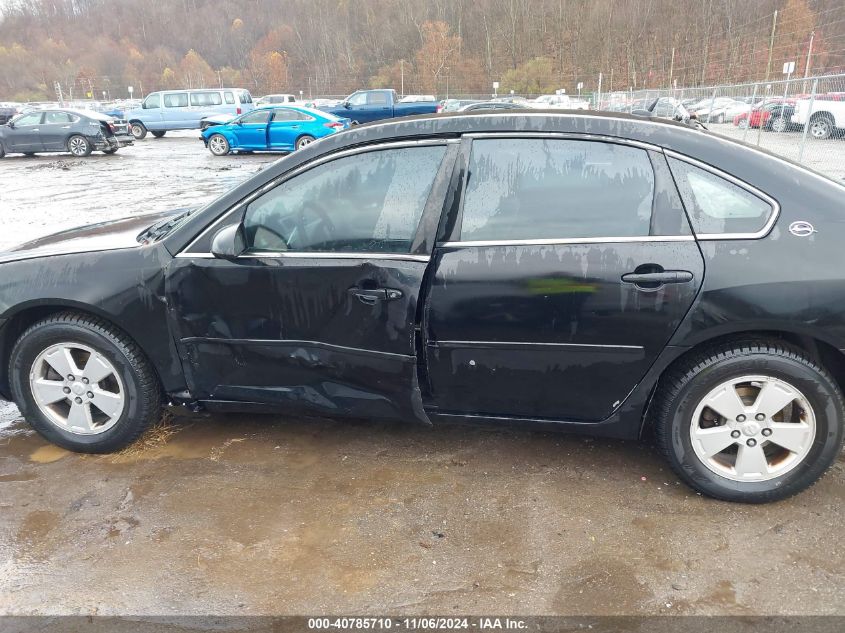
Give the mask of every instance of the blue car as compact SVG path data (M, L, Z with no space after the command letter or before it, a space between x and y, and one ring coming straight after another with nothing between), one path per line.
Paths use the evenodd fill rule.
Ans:
M216 156L226 155L232 151L244 152L259 151L274 151L289 152L300 148L320 138L350 128L351 120L347 118L341 118L318 110L299 106L285 105L258 108L235 118L224 124L211 126L202 131L201 137L206 146Z

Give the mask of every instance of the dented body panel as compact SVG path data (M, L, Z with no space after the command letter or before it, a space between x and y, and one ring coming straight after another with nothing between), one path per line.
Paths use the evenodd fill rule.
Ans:
M409 118L362 126L322 139L273 164L184 221L154 244L131 244L130 235L152 223L148 220L67 233L4 255L0 261L0 394L8 398L8 351L31 317L69 308L91 312L120 326L146 352L170 398L222 408L424 421L437 419L543 425L620 437L637 437L651 395L663 372L680 355L721 336L763 332L807 342L807 349L845 350L845 276L841 274L844 187L781 159L684 125L614 114L539 111ZM648 240L486 245L460 243L461 208L473 135L540 135L628 144L646 150L655 172L654 208L668 224L654 224ZM381 143L445 138L453 141L407 256L298 256L215 258L209 253L215 231L243 217L243 202L318 160ZM692 234L664 155L673 153L712 166L769 195L777 204L776 221L756 238L700 238ZM648 264L689 273L689 279L654 289L626 284L621 277ZM363 301L352 290L397 290L391 300ZM815 232L799 237L788 230L797 221L811 223Z

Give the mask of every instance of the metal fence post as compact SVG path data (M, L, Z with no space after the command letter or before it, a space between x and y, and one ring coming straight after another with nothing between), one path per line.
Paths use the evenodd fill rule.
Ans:
M812 112L818 85L818 77L813 80L810 100L808 108L799 151L798 162L802 164L808 130L810 126L810 117Z
M743 133L742 141L745 142L748 132L751 126L751 120L752 114L754 110L754 106L756 99L758 84L755 84L751 100L751 108L747 114L746 125L745 129ZM761 112L762 114L762 107Z
M711 120L712 112L714 106L716 95L719 87L714 87L711 99L710 106L708 110L707 121L708 126Z

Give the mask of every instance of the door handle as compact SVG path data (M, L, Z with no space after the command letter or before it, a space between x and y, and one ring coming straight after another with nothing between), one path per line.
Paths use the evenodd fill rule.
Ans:
M691 272L682 270L670 270L666 271L646 272L639 273L635 272L622 275L622 281L626 283L631 283L639 287L646 289L654 289L665 284L680 283L686 283L692 281L693 275Z
M400 290L389 288L381 288L369 289L353 287L348 290L349 294L354 296L363 304L371 306L380 301L392 301L400 298L404 295Z
M39 132L40 130L39 128L35 128L30 131L32 132Z

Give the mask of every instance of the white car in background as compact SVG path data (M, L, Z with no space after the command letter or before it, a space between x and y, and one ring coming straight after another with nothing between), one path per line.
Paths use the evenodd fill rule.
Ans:
M585 110L589 109L589 103L585 100L570 97L569 95L543 95L533 100L527 102L526 106L537 109L576 109Z
M400 103L408 103L427 102L436 101L435 95L406 95L399 100Z
M296 103L297 100L294 94L269 94L271 95L266 95L256 100L256 106L292 103Z

